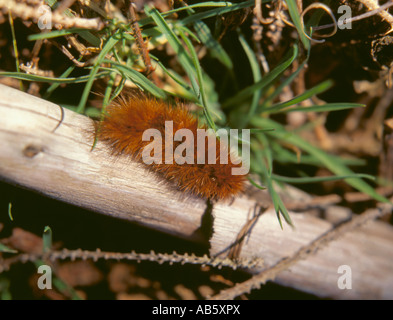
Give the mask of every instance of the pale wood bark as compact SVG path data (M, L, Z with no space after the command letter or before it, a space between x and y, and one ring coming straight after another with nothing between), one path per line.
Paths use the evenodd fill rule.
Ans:
M195 197L185 196L147 170L143 166L124 157L113 158L99 141L93 150L94 136L94 125L91 119L43 100L0 84L0 176L7 180L57 199L98 212L136 222L146 226L183 237L202 240L201 235L197 232L206 206L205 201ZM63 112L64 117L60 124Z
M94 127L91 119L6 86L0 85L0 178L66 202L100 213L124 219L183 238L195 241L207 241L200 229L203 216L207 208L206 201L180 192L142 166L125 157L114 158L99 141L93 150ZM279 283L318 295L342 299L371 298L380 299L393 297L393 229L390 225L377 221L372 221L332 241L317 251L292 264L288 270L278 273L274 280ZM301 213L290 211L295 228L285 225L281 230L265 191L259 191L251 195L238 197L233 203L215 203L212 212L214 217L213 234L210 240L210 255L224 255L255 211L256 198L261 206L267 207L266 211L256 220L238 252L241 258L263 257L266 267L250 271L255 274L275 265L282 259L293 256L333 227L333 223L311 214L309 209ZM303 193L287 189L283 196L290 209L296 204L312 204L314 199ZM348 265L352 271L352 289L341 290L337 285L340 275L337 268L342 265ZM351 213L341 207L327 205L328 210L338 222L349 217ZM60 124L63 112L64 117Z

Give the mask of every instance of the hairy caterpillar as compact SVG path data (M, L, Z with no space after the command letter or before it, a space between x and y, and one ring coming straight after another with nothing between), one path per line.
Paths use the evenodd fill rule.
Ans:
M217 137L204 137L200 140L186 137L178 138L177 134L184 131L190 133L196 138L201 129L208 129L203 125L199 125L197 119L181 103L174 106L162 101L140 94L126 94L118 98L108 106L104 116L97 127L97 138L108 146L114 155L128 155L133 159L145 164L153 171L159 173L166 179L175 184L178 189L205 198L216 200L231 198L244 190L245 182L245 174L234 175L232 170L243 166L237 157L235 162L227 146L221 144ZM165 139L155 139L151 143L152 133L146 138L146 132L154 133L165 137ZM209 162L211 153L215 155L214 163ZM174 134L175 139L167 139L169 134ZM153 152L154 156L147 161L146 160ZM227 163L220 161L227 157ZM188 152L188 157L183 155Z

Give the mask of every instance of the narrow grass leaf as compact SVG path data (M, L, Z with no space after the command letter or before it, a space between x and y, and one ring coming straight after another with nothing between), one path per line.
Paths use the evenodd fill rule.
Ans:
M200 21L196 21L194 24L194 28L196 31L202 43L210 50L211 56L215 58L223 64L227 69L232 70L233 68L233 64L231 59L225 50L217 40L213 36L208 26L204 22Z
M289 85L296 79L300 72L304 67L307 64L308 60L305 60L297 69L296 71L295 71L278 85L276 89L274 90L272 94L268 95L264 100L262 104L259 109L262 110L265 108L280 94L285 87Z
M13 221L12 210L12 204L13 203L9 202L8 207L8 215L11 221Z
M0 244L0 252L9 253L16 253L19 251L10 248L7 246L1 243Z
M71 28L69 29L65 29L52 31L29 35L27 38L30 41L34 41L46 39L50 39L58 37L60 37L73 34L83 30L84 29L78 28Z
M320 166L320 161L314 157L310 155L306 154L301 154L300 158L297 154L296 154L283 147L279 142L274 139L271 142L271 146L273 154L274 159L280 163L303 164L316 166ZM344 158L333 155L330 155L337 161L347 166L362 166L367 163L362 159L358 159Z
M245 102L244 101L248 98L253 95L255 91L260 90L269 85L284 71L289 67L296 58L298 53L298 46L294 45L292 55L286 60L274 69L264 76L261 80L246 88L242 90L237 94L227 100L223 103L223 107L225 108L238 105Z
M273 185L273 181L271 176L272 170L272 166L271 161L265 157L269 157L268 152L269 147L265 145L267 138L262 134L258 135L258 139L261 143L262 147L258 147L258 144L255 140L251 145L253 152L253 157L251 163L253 167L253 171L257 173L266 186L273 203L274 208L281 228L283 228L281 218L282 215L285 221L290 225L293 226L293 224L289 214L285 206L280 197L276 191ZM268 166L265 165L268 164Z
M264 133L264 132L273 131L276 129L272 128L268 128L264 129L258 128L252 128L250 129L249 129L251 134Z
M53 285L61 292L67 296L70 296L72 300L84 300L78 293L75 289L56 276L53 280Z
M299 184L316 183L329 181L333 181L342 180L350 178L363 178L375 181L376 179L375 177L367 174L356 174L341 176L316 177L287 177L274 174L272 174L272 179L277 181L289 183L294 184Z
M60 78L45 77L37 75L32 74L28 74L21 72L0 72L0 77L9 77L22 80L42 82L62 84L70 84L81 83L89 81L90 77L90 75L83 76L74 78L64 78L58 77ZM106 72L102 72L100 73L96 73L96 79L101 78L106 76L110 73Z
M198 99L195 95L194 92L191 91L192 89L189 84L182 79L177 73L172 70L168 70L162 63L162 62L158 60L159 59L151 55L151 58L157 62L157 63L161 68L164 72L166 74L171 78L178 84L187 91L191 94L195 96L195 100L194 102L198 101Z
M273 157L270 146L270 142L267 138L265 134L257 134L256 137L259 142L258 146L262 149L261 154L263 158L261 158L266 160L266 166L267 173L270 177L273 171Z
M229 5L225 7L221 7L194 14L194 15L186 17L180 21L183 25L187 25L196 21L205 19L222 15L226 13L233 12L242 9L255 6L255 1L253 0L249 0L240 3ZM271 0L264 0L261 2L268 2Z
M184 11L189 11L190 9L208 7L222 8L223 7L228 8L226 7L231 7L234 5L230 2L218 2L209 1L205 2L202 2L181 7L174 9L161 13L162 17L167 17L179 12ZM139 24L141 27L149 24L154 20L150 17L147 17L140 20L139 19ZM185 25L184 22L183 25Z
M45 226L43 234L43 251L44 253L49 252L52 248L52 231L50 227L49 226Z
M264 187L259 184L252 179L253 178L248 177L248 179L252 185L261 190L266 190L266 187Z
M17 72L21 72L20 71L19 64L20 66L19 59L19 55L16 38L13 19L13 18L10 10L8 13L10 27L11 29L12 41L15 58L16 70ZM19 84L20 90L23 91L24 91L23 83L20 80Z
M102 108L101 110L102 114L104 114L106 110L106 108L110 102L111 100L111 96L114 84L115 79L117 74L116 72L111 72L110 76L109 74L109 79L107 83L107 85L105 89L104 96L102 104Z
M216 126L211 116L204 87L202 72L197 55L197 54L191 42L181 29L178 30L182 38L190 52L194 68L195 68L197 76L201 98L200 100L204 109L204 114L206 118L206 120L210 128L211 128L216 131Z
M107 55L118 42L121 38L121 30L119 30L109 38L105 44L97 57L93 67L90 73L89 78L85 86L77 111L79 113L83 113L89 94L90 94L93 83L96 79L96 78L100 65Z
M312 156L320 162L320 164L328 169L336 175L348 176L354 174L354 172L334 157L320 149L311 145L296 134L288 135L284 127L271 119L263 118L253 118L252 123L258 127L273 127L277 130L271 133L269 132L265 133L271 136L271 137L283 140L284 139L286 143L291 144L303 150ZM389 200L376 192L373 187L372 187L360 178L346 178L345 181L350 185L359 191L367 194L377 200L383 202L389 202Z
M84 39L93 46L99 48L101 45L101 38L96 36L92 34L89 30L84 29L77 32L77 33L80 37Z
M124 64L119 63L111 60L103 60L103 63L107 63L112 65L112 67L128 78L137 85L157 97L161 99L165 99L166 95L165 91L158 87L147 78L141 73L131 68Z
M293 23L295 26L298 32L300 38L306 50L307 50L311 47L310 41L305 35L301 22L301 18L299 12L296 2L296 0L285 0L286 3L288 8L289 13Z
M146 6L145 8L145 12L148 16L152 18L161 32L165 35L169 43L173 49L176 53L180 63L190 78L195 78L196 74L191 58L185 50L183 45L172 29L161 15L158 10L152 7Z
M290 100L272 106L272 107L264 109L263 112L274 113L280 112L284 109L308 99L327 90L333 86L333 81L329 80L326 80L310 89L306 90L305 92Z
M244 50L249 61L253 76L254 83L258 83L262 78L260 67L254 52L248 44L243 34L239 33L239 40ZM254 90L253 96L249 111L247 115L244 119L241 127L245 127L248 123L250 118L253 117L256 111L262 94L260 90Z
M290 225L293 226L293 224L288 212L280 197L273 186L273 181L271 177L265 167L261 166L260 167L260 168L262 172L260 173L261 179L265 182L270 196L272 200L275 211L281 228L283 228L282 222L281 219L281 215L283 216L285 221Z
M294 111L309 112L327 112L343 110L355 108L365 107L366 106L362 104L352 103L326 103L328 104L321 105L317 105L300 107L290 108L282 110L283 113L296 112Z

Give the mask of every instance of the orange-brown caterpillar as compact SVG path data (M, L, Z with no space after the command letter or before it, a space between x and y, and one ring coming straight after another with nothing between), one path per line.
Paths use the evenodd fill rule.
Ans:
M221 145L214 136L215 143L211 144L211 139L206 138L204 144L206 160L204 164L198 164L197 158L202 155L198 151L196 138L193 142L193 146L187 145L187 141L173 141L169 142L163 138L159 156L163 161L159 163L150 163L148 167L176 185L181 190L205 198L218 200L231 198L244 190L245 175L232 175L232 168L241 167L241 163L233 161L229 154L229 149L220 149ZM122 96L109 105L103 118L98 127L97 134L98 140L102 141L109 146L113 154L118 155L122 154L131 156L135 160L143 163L143 151L151 142L142 140L143 133L149 129L155 129L165 137L165 121L172 121L174 133L181 129L189 129L196 137L198 128L207 130L206 126L198 126L198 120L181 104L172 106L162 101L140 94L133 94ZM169 164L165 162L165 150L171 149L173 155L177 147L184 142L187 147L194 148L193 155L195 162L191 163L178 164L176 160ZM216 160L215 164L209 164L207 160L209 149L216 148ZM219 158L222 150L228 157L228 164L222 164Z

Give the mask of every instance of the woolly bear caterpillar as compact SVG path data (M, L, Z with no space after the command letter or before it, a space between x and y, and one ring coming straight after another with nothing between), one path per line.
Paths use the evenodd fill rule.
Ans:
M172 182L181 190L204 198L216 200L231 198L244 190L245 184L245 174L239 175L233 175L233 169L242 167L240 159L234 160L228 148L223 147L214 135L214 140L206 136L202 142L202 151L196 139L176 139L176 134L186 128L195 138L201 128L207 130L206 126L199 125L197 119L181 104L174 106L141 94L126 94L117 99L109 105L103 118L98 125L96 134L98 139L106 144L114 155L128 155L133 159L147 165L151 170L160 174L166 179ZM150 131L164 137L168 137L168 122L175 135L175 139L160 139L150 142L151 134L146 140L146 132ZM146 162L146 153L150 155L154 151L153 161ZM210 154L215 154L214 164L208 158ZM221 162L223 153L227 160ZM188 157L183 157L185 151Z

